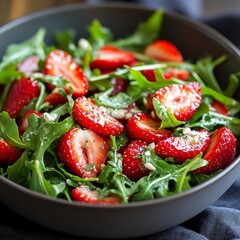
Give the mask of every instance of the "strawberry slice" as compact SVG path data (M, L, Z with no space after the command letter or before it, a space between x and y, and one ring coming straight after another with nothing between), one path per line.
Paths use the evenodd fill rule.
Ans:
M19 63L17 67L18 71L22 72L26 74L26 76L31 76L29 75L33 72L35 72L39 71L39 67L38 64L40 60L39 56L32 56L28 57L21 62Z
M75 174L83 178L92 178L97 177L101 170L101 166L105 163L107 155L108 150L107 145L103 138L91 130L83 130L79 128L74 128L65 133L60 142L58 148L58 152L59 156L63 163L65 163L68 168Z
M133 181L137 181L138 180L142 177L147 176L149 173L149 169L146 168L138 155L144 151L144 147L146 147L148 143L137 140L136 140L134 141L133 141L128 145L124 151L123 156L122 164L123 172L127 177Z
M103 71L113 70L117 68L121 67L124 65L129 65L135 61L135 57L133 53L128 51L123 50L112 46L106 45L97 51L92 62L90 64L91 69L93 69L97 68Z
M170 67L165 71L163 73L163 77L167 80L171 79L173 77L177 78L184 81L188 79L190 76L190 72L184 69L179 69L171 67ZM155 73L155 69L150 69L146 70L142 70L141 73L146 77L148 81L152 82L156 82L157 81Z
M140 140L150 143L154 142L156 143L160 141L170 137L172 133L172 131L165 129L160 129L160 123L150 118L147 114L143 113L138 113L128 120L126 128L128 134L131 139Z
M23 151L20 149L14 147L6 141L4 139L0 138L0 167L5 167L11 165L17 161L20 157L21 156Z
M46 102L54 106L56 106L60 104L63 104L67 102L67 98L66 98L57 92L54 92L54 89L49 95L48 94L44 100L44 102Z
M168 41L164 40L158 40L148 45L144 51L145 55L149 56L150 57L159 61L163 61L182 62L183 60L183 58L181 53L175 45Z
M222 103L216 100L213 100L211 104L212 108L218 113L226 116L229 116L229 112L225 105Z
M82 185L78 187L77 187L72 190L72 194L73 200L80 202L91 204L100 204L107 205L120 204L122 199L115 195L111 195L106 197L100 198L98 193L95 189L94 191L92 190L87 186Z
M235 158L236 154L236 139L232 132L226 127L221 127L215 131L211 137L211 141L206 151L203 156L203 160L204 159L208 161L207 165L198 169L193 172L195 173L199 173L210 174L220 169L223 169L233 162Z
M192 83L184 84L172 84L166 87L161 88L156 92L154 97L157 101L165 106L179 121L185 121L189 119L194 113L197 109L200 106L202 97L201 94L201 88L199 83L197 82L190 82Z
M124 126L117 120L109 115L104 107L100 107L95 104L92 99L83 96L76 99L73 108L73 114L74 118L79 125L88 129L90 129L104 136L108 136L112 135L114 136L118 135L123 132L124 128Z
M28 105L33 99L39 96L40 92L38 85L38 83L36 80L32 81L27 77L25 77L18 81L14 81L12 85L8 94L6 102L5 101L4 111L8 112L9 114L12 118L16 118L19 116L20 112L24 106Z
M68 93L71 87L73 90L73 97L77 97L82 96L86 94L88 90L88 82L82 70L79 65L75 62L71 55L66 52L62 51L63 50L56 49L49 54L46 59L45 66L45 74L47 74L53 76L62 76L64 79L69 81L69 82L65 87L65 89Z
M184 136L174 137L174 136L161 141L155 146L155 151L160 157L165 158L170 157L174 158L177 163L182 163L188 159L192 159L193 158L201 152L204 152L208 146L210 142L210 133L204 129L197 131L193 130L183 135Z
M19 127L19 132L21 136L26 130L28 126L28 119L30 115L34 114L39 117L41 117L41 113L39 111L33 110L27 110L24 115L22 119L20 120Z

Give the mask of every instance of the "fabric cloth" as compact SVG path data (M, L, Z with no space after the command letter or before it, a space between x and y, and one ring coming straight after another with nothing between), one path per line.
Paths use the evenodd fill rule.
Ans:
M148 236L138 238L135 240L207 240L205 239L213 240L235 240L240 239L240 176L226 193L212 205L198 215L186 222L169 230ZM86 239L84 238L79 238L60 233L47 229L32 222L17 214L2 204L0 204L0 240L67 240ZM238 31L240 28L240 15L229 16L231 15L207 20L201 19L224 35L238 47L240 47L240 35Z

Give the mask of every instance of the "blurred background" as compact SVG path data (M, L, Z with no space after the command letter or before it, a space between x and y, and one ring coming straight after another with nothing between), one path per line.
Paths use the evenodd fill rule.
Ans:
M190 17L204 22L211 26L231 40L234 44L240 47L240 36L239 32L240 28L240 0L127 0L123 0L119 1L115 0L55 0L43 0L39 1L25 0L0 0L0 7L1 11L0 18L0 26L22 16L34 12L57 6L74 3L79 3L79 2L92 4L104 2L116 2L135 3L144 5L155 8L162 7L168 10L178 12L186 15Z

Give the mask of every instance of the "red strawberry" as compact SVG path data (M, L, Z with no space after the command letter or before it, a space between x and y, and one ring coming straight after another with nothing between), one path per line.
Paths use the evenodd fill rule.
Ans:
M122 165L123 169L123 174L124 174L130 179L133 181L136 181L145 176L149 174L149 169L146 168L141 160L138 156L138 155L144 151L144 147L148 146L147 145L147 143L138 140L134 140L136 141L131 142L126 148L123 155Z
M73 90L73 97L77 97L82 96L86 94L88 90L88 82L81 68L80 67L68 53L61 50L55 49L57 50L52 51L47 57L45 64L45 74L47 74L53 76L62 76L64 79L69 81L69 83L65 86L65 90L69 92L70 88L74 89Z
M34 98L38 97L40 93L39 86L38 88L38 83L36 80L32 81L27 76L19 81L14 81L8 94L6 102L4 107L4 111L8 112L9 114L12 118L16 118L19 116L20 112L24 106L28 105L32 100Z
M184 69L179 69L171 67L170 67L162 74L164 74L164 78L167 80L173 77L177 78L181 80L187 80L190 76L190 72Z
M88 129L90 129L104 136L108 136L111 135L115 136L118 135L123 132L124 128L124 126L117 120L106 113L106 109L104 107L100 107L95 104L92 99L84 97L80 97L75 100L75 102L73 108L73 115L76 121L79 125Z
M33 72L39 71L39 67L38 65L40 58L37 56L30 56L25 59L20 63L19 64L17 68L19 69L17 70L24 73L28 76L31 76L29 75Z
M222 103L216 100L213 100L211 104L211 105L217 113L219 113L226 116L229 116L229 112L225 105Z
M31 114L34 114L38 116L39 117L41 117L41 113L35 110L30 110L26 111L24 115L19 124L19 132L21 136L26 130L28 126L28 119Z
M107 155L108 150L107 145L103 138L91 130L83 130L79 128L74 128L65 133L60 142L58 148L58 153L61 160L73 173L83 178L92 178L97 177L101 170L101 166L105 163Z
M217 129L211 137L211 141L206 151L203 156L203 159L207 160L208 164L205 166L198 169L193 172L195 173L199 173L210 174L220 169L223 169L233 162L235 158L236 154L236 139L232 132L226 127L222 127L218 129Z
M128 81L122 78L116 77L117 78L112 78L111 81L112 86L113 84L113 88L114 88L112 93L110 94L113 96L121 92L126 92L127 87L128 85Z
M54 92L54 89L53 92L52 91L49 95L48 94L44 100L44 102L48 102L50 104L54 106L61 104L63 104L67 102L67 99L63 96L57 92Z
M144 113L137 113L131 118L129 120L127 124L126 129L128 134L131 139L140 140L150 143L154 142L156 143L171 136L172 132L172 131L164 129L159 129L160 127L160 123L155 121L149 117Z
M155 146L155 151L160 157L165 158L170 157L174 158L177 163L183 163L185 160L194 158L197 155L201 152L204 152L208 146L210 142L210 134L204 129L197 131L193 130L188 133L184 134L183 136L175 137L174 136L161 141Z
M5 167L11 165L19 159L23 151L20 149L14 147L3 139L1 137L0 139L0 167Z
M73 200L85 203L93 204L97 204L97 205L101 204L106 205L120 204L122 199L115 195L111 195L106 197L100 198L98 193L96 190L92 190L87 186L82 185L72 190L72 194Z
M168 41L164 40L158 40L148 45L144 51L144 52L146 55L159 61L165 61L182 62L183 60L182 54L181 53L177 48L175 45Z
M189 71L182 69L178 69L171 67L164 71L163 73L163 77L167 80L173 77L175 77L181 80L186 80L188 79L190 75ZM148 70L142 70L141 73L146 77L148 81L152 82L156 82L156 80L155 69L150 69Z
M93 60L90 64L91 69L97 68L103 71L106 71L115 69L123 66L124 65L128 65L134 62L135 58L134 54L128 51L123 50L112 46L106 45L97 51Z
M154 97L159 103L163 104L166 108L170 110L171 112L176 118L177 119L181 121L185 121L189 119L194 113L197 109L200 106L202 97L201 96L201 88L199 83L197 82L190 82L192 83L184 84L172 84L166 87L161 88L156 92Z

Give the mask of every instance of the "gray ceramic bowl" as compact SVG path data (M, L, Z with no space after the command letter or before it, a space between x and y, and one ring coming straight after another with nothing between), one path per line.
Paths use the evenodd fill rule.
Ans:
M201 212L216 200L229 188L239 175L240 169L240 156L228 168L212 179L188 191L167 198L116 206L92 206L79 203L72 203L62 200L56 200L31 191L0 177L0 200L16 212L41 225L54 230L79 236L98 238L128 238L152 234L175 226L191 218ZM135 28L138 22L144 20L149 17L153 10L134 5L111 4L99 5L84 5L80 4L66 6L41 12L21 18L0 28L0 57L5 49L10 43L21 41L33 35L39 27L44 26L48 31L47 40L50 44L52 40L51 31L72 27L76 29L82 37L85 33L85 26L89 24L93 18L98 18L106 26L112 29L116 36L123 36ZM166 13L163 26L162 37L171 40L176 43L183 53L185 58L195 59L207 52L216 57L226 54L228 58L227 62L221 67L217 73L220 83L225 86L224 81L229 74L238 70L240 65L240 56L238 50L228 41L214 31L203 25L174 14Z

